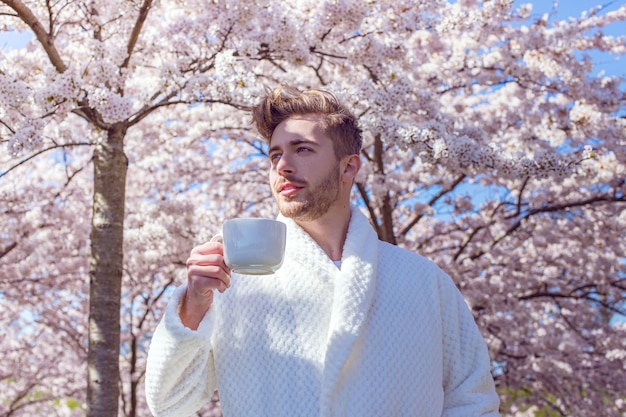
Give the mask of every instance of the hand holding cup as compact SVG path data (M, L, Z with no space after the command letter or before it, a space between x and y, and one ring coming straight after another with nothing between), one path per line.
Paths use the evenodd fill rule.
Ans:
M208 242L193 248L187 262L187 289L180 310L180 318L185 326L195 330L213 302L214 290L225 291L230 285L231 270L224 264L223 248L220 242Z
M188 278L187 289L180 311L181 320L185 326L195 330L212 304L215 290L223 292L230 287L231 277L231 271L241 274L254 275L265 275L272 274L278 270L283 263L286 240L286 224L275 220L254 218L240 218L228 220L223 224L222 231L213 237L211 241L195 247L192 251L187 261L187 274Z

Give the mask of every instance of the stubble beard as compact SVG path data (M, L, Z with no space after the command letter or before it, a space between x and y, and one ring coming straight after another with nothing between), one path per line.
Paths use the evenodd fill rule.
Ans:
M277 202L279 210L284 217L303 222L316 220L323 216L337 200L339 195L339 166L337 166L316 185L308 187L300 192L297 198L286 201L273 190L274 196Z

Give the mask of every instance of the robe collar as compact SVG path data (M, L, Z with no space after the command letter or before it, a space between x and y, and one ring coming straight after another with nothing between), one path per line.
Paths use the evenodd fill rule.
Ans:
M313 271L317 271L333 281L334 293L326 351L321 392L321 415L330 415L330 406L333 401L332 396L340 377L363 327L374 298L378 268L378 238L367 217L355 206L351 206L351 216L347 234L343 249L341 269L339 271L332 261L310 236L292 220L279 215L277 219L287 224L287 242L286 255Z

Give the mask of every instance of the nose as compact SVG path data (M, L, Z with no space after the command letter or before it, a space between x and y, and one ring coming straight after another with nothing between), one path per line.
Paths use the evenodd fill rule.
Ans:
M286 153L283 153L280 158L278 162L276 164L276 169L279 175L287 174L290 173L294 173L294 168L289 157Z

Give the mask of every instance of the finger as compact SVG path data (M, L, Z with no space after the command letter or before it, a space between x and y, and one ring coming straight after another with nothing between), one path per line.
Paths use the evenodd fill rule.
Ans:
M225 260L223 255L219 254L209 254L207 255L193 254L186 262L187 267L194 265L206 266L213 265L217 265L222 267L226 272L230 272L229 268L226 265Z
M201 264L192 263L187 267L188 281L192 279L192 277L196 277L196 284L201 285L200 278L217 279L223 283L223 290L227 289L230 285L231 270L222 264ZM215 286L213 286L216 290Z
M190 257L196 254L206 255L207 254L223 254L223 245L219 242L212 241L214 242L209 241L197 246L193 248L191 252Z
M211 278L216 278L224 280L231 275L229 270L221 265L209 264L190 264L187 269L188 276L194 275L197 276Z
M205 297L209 295L212 291L217 290L223 292L228 288L224 281L216 277L210 277L194 275L190 275L188 281L188 291L191 296L196 296Z

